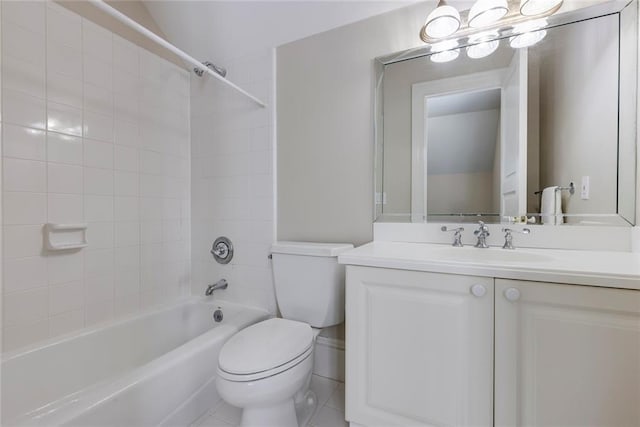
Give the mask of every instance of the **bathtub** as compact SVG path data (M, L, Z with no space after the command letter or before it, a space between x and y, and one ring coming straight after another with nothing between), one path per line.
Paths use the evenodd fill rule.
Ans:
M219 351L226 340L240 329L269 317L266 311L208 299L193 297L167 307L51 341L38 346L4 355L1 364L2 425L77 426L172 426L188 424L214 405L218 399L214 381ZM213 313L219 306L225 316L219 324L213 321Z

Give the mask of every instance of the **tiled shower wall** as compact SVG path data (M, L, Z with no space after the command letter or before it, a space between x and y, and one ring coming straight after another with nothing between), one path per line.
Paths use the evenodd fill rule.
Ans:
M203 295L206 285L223 278L229 280L228 290L216 291L213 297L264 308L275 314L276 308L271 267L268 257L270 247L274 239L274 157L272 132L273 96L273 55L271 50L264 50L245 57L219 61L229 70L226 77L266 103L268 108L262 108L211 78L192 76L191 87L192 159L192 257L193 263L192 294ZM209 252L217 236L228 236L234 244L235 254L230 264L222 265L216 263Z
M104 321L108 321L189 293L190 271L190 176L189 73L51 2L2 2L2 81L3 265L3 352ZM50 252L43 249L43 227L45 223L74 223L87 222L89 247L76 251Z

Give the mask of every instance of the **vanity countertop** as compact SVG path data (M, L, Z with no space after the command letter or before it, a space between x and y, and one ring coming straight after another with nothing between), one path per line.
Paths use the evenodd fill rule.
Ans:
M421 271L537 281L564 283L640 290L640 253L517 248L516 250L507 250L497 247L479 249L472 246L459 247L437 244L375 241L342 253L339 257L340 264Z

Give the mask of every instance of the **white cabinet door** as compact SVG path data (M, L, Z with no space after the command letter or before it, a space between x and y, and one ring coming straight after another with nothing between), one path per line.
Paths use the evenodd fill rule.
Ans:
M640 426L640 292L638 291L496 279L495 326L495 426Z
M493 421L493 279L365 267L347 266L346 371L346 414L349 421L371 427L376 426L491 426Z

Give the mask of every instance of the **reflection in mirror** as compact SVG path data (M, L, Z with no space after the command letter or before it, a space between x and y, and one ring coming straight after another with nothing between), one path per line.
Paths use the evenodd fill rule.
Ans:
M482 91L458 93L428 98L427 103L427 198L427 211L429 216L445 215L455 213L460 215L482 213L487 214L500 211L500 187L499 183L500 163L499 151L501 89L490 89Z
M491 222L532 221L548 224L627 224L633 222L636 201L635 130L637 71L637 1L620 11L545 29L546 35L541 42L528 48L513 49L507 39L501 39L495 51L483 59L467 53L463 45L455 61L437 64L427 55L388 61L378 66L380 76L376 102L377 163L376 181L378 221L452 221L471 222L478 218ZM575 185L576 192L568 191L570 185Z

